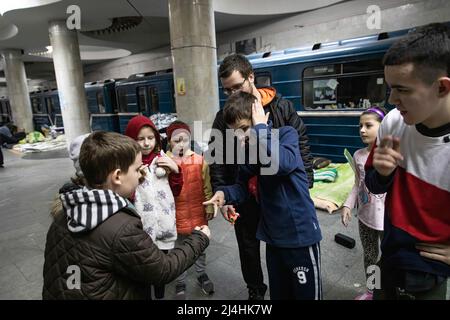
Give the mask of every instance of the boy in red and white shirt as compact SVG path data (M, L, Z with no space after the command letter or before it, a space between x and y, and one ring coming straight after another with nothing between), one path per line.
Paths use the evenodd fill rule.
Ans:
M374 299L445 299L447 278L450 274L450 122L450 80L449 76L450 34L449 28L441 24L432 24L416 30L394 44L386 54L383 61L385 68L385 78L392 90L388 101L397 107L385 117L378 132L377 145L373 148L365 166L367 187L373 193L387 193L385 208L384 238L382 242L381 275L381 288L375 291Z

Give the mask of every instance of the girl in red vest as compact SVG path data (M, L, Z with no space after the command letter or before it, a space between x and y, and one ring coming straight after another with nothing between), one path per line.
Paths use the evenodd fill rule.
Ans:
M207 221L214 217L214 208L211 206L204 207L203 202L209 200L212 196L212 190L209 173L209 166L205 161L203 156L195 153L190 148L191 140L190 138L191 134L189 126L185 123L180 121L174 121L167 129L167 138L170 146L170 150L167 154L180 166L183 173L184 183L180 194L175 197L176 211L176 223L178 236L177 241L177 245L182 244L185 238L190 235L196 226L207 225ZM205 294L210 295L214 294L214 285L205 272L206 262L206 256L204 251L195 262L198 284ZM185 282L187 270L176 281L176 299L185 299L186 286Z

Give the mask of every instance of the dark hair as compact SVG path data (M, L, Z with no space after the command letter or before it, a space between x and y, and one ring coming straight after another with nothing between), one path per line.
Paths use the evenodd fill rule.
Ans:
M10 131L13 135L14 134L17 132L18 128L17 126L12 123L7 123L6 126Z
M399 65L407 63L413 63L415 67L419 69L417 75L426 83L430 84L440 76L444 74L448 76L450 73L450 30L446 25L438 23L434 23L425 26L419 27L410 32L403 38L394 43L387 52L383 59L383 66Z
M373 115L375 116L377 121L380 122L381 122L388 112L387 111L385 108L376 106L372 106L361 114L361 116L366 115ZM382 116L378 113L382 113L383 117L380 117ZM375 111L378 110L379 112ZM373 110L374 109L376 110Z
M224 118L226 124L233 124L240 120L245 119L252 120L252 105L257 97L249 93L240 91L231 95L227 100L224 106L223 114Z
M97 131L89 135L84 141L80 150L79 162L87 185L94 188L101 188L106 181L109 174L118 168L125 173L128 172L129 167L135 162L137 154L141 152L141 148L137 142L131 138L114 132Z
M227 78L235 71L239 71L244 78L246 79L253 73L253 69L250 63L247 58L242 55L236 54L228 56L224 59L219 68L219 78Z

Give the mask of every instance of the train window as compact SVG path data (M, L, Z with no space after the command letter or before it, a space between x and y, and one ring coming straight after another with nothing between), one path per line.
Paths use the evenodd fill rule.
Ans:
M159 107L159 98L157 88L153 87L148 87L148 96L151 102L151 113L153 114L158 113L160 112Z
M258 87L267 87L272 85L271 77L270 73L265 73L261 74L255 74L255 85Z
M54 108L53 101L51 97L46 97L48 98L45 98L47 109L49 114L53 113Z
M145 112L146 110L146 91L145 87L138 87L138 94L139 108L140 112Z
M380 106L384 106L385 102L387 85L384 80L383 69L379 60L368 60L334 65L334 70L340 69L342 71L329 76L325 74L325 69L329 70L329 66L322 66L323 73L314 76L305 76L316 73L321 67L313 67L305 69L303 80L303 105L306 110L319 110L323 109L327 110L340 109L364 109L374 105Z
M38 114L43 113L42 106L40 99L36 97L31 99L32 108L33 112Z
M119 106L119 111L122 112L127 112L127 93L125 88L121 88L117 90L117 98Z
M105 113L106 111L104 100L103 92L101 91L96 92L97 104L99 108L99 113Z

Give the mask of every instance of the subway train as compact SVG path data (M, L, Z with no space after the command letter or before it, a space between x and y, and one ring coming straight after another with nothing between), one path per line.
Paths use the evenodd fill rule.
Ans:
M382 57L394 41L406 34L409 30L402 30L327 43L319 43L306 47L254 54L246 56L254 67L256 87L272 86L286 98L292 101L298 113L306 124L312 153L315 156L325 157L337 162L345 162L344 149L348 149L352 153L363 146L359 133L359 117L362 111L371 106L382 106L388 109L393 108L388 103L389 89L384 80ZM85 84L85 88L90 116L90 123L93 130L105 130L123 133L130 118L138 114L150 115L158 113L176 113L175 95L172 70L138 74L123 79L116 79L94 82ZM57 90L29 93L33 110L33 120L37 129L44 124L63 126ZM6 98L1 101L1 117L5 119L10 111ZM226 97L223 92L219 80L220 107L223 107Z
M90 116L90 125L93 130L119 131L118 122L117 106L115 92L115 79L92 82L84 84L86 94L87 104ZM50 126L63 127L63 122L58 92L56 89L30 92L30 99L33 115L33 123L36 130L40 130L41 127L45 125Z

